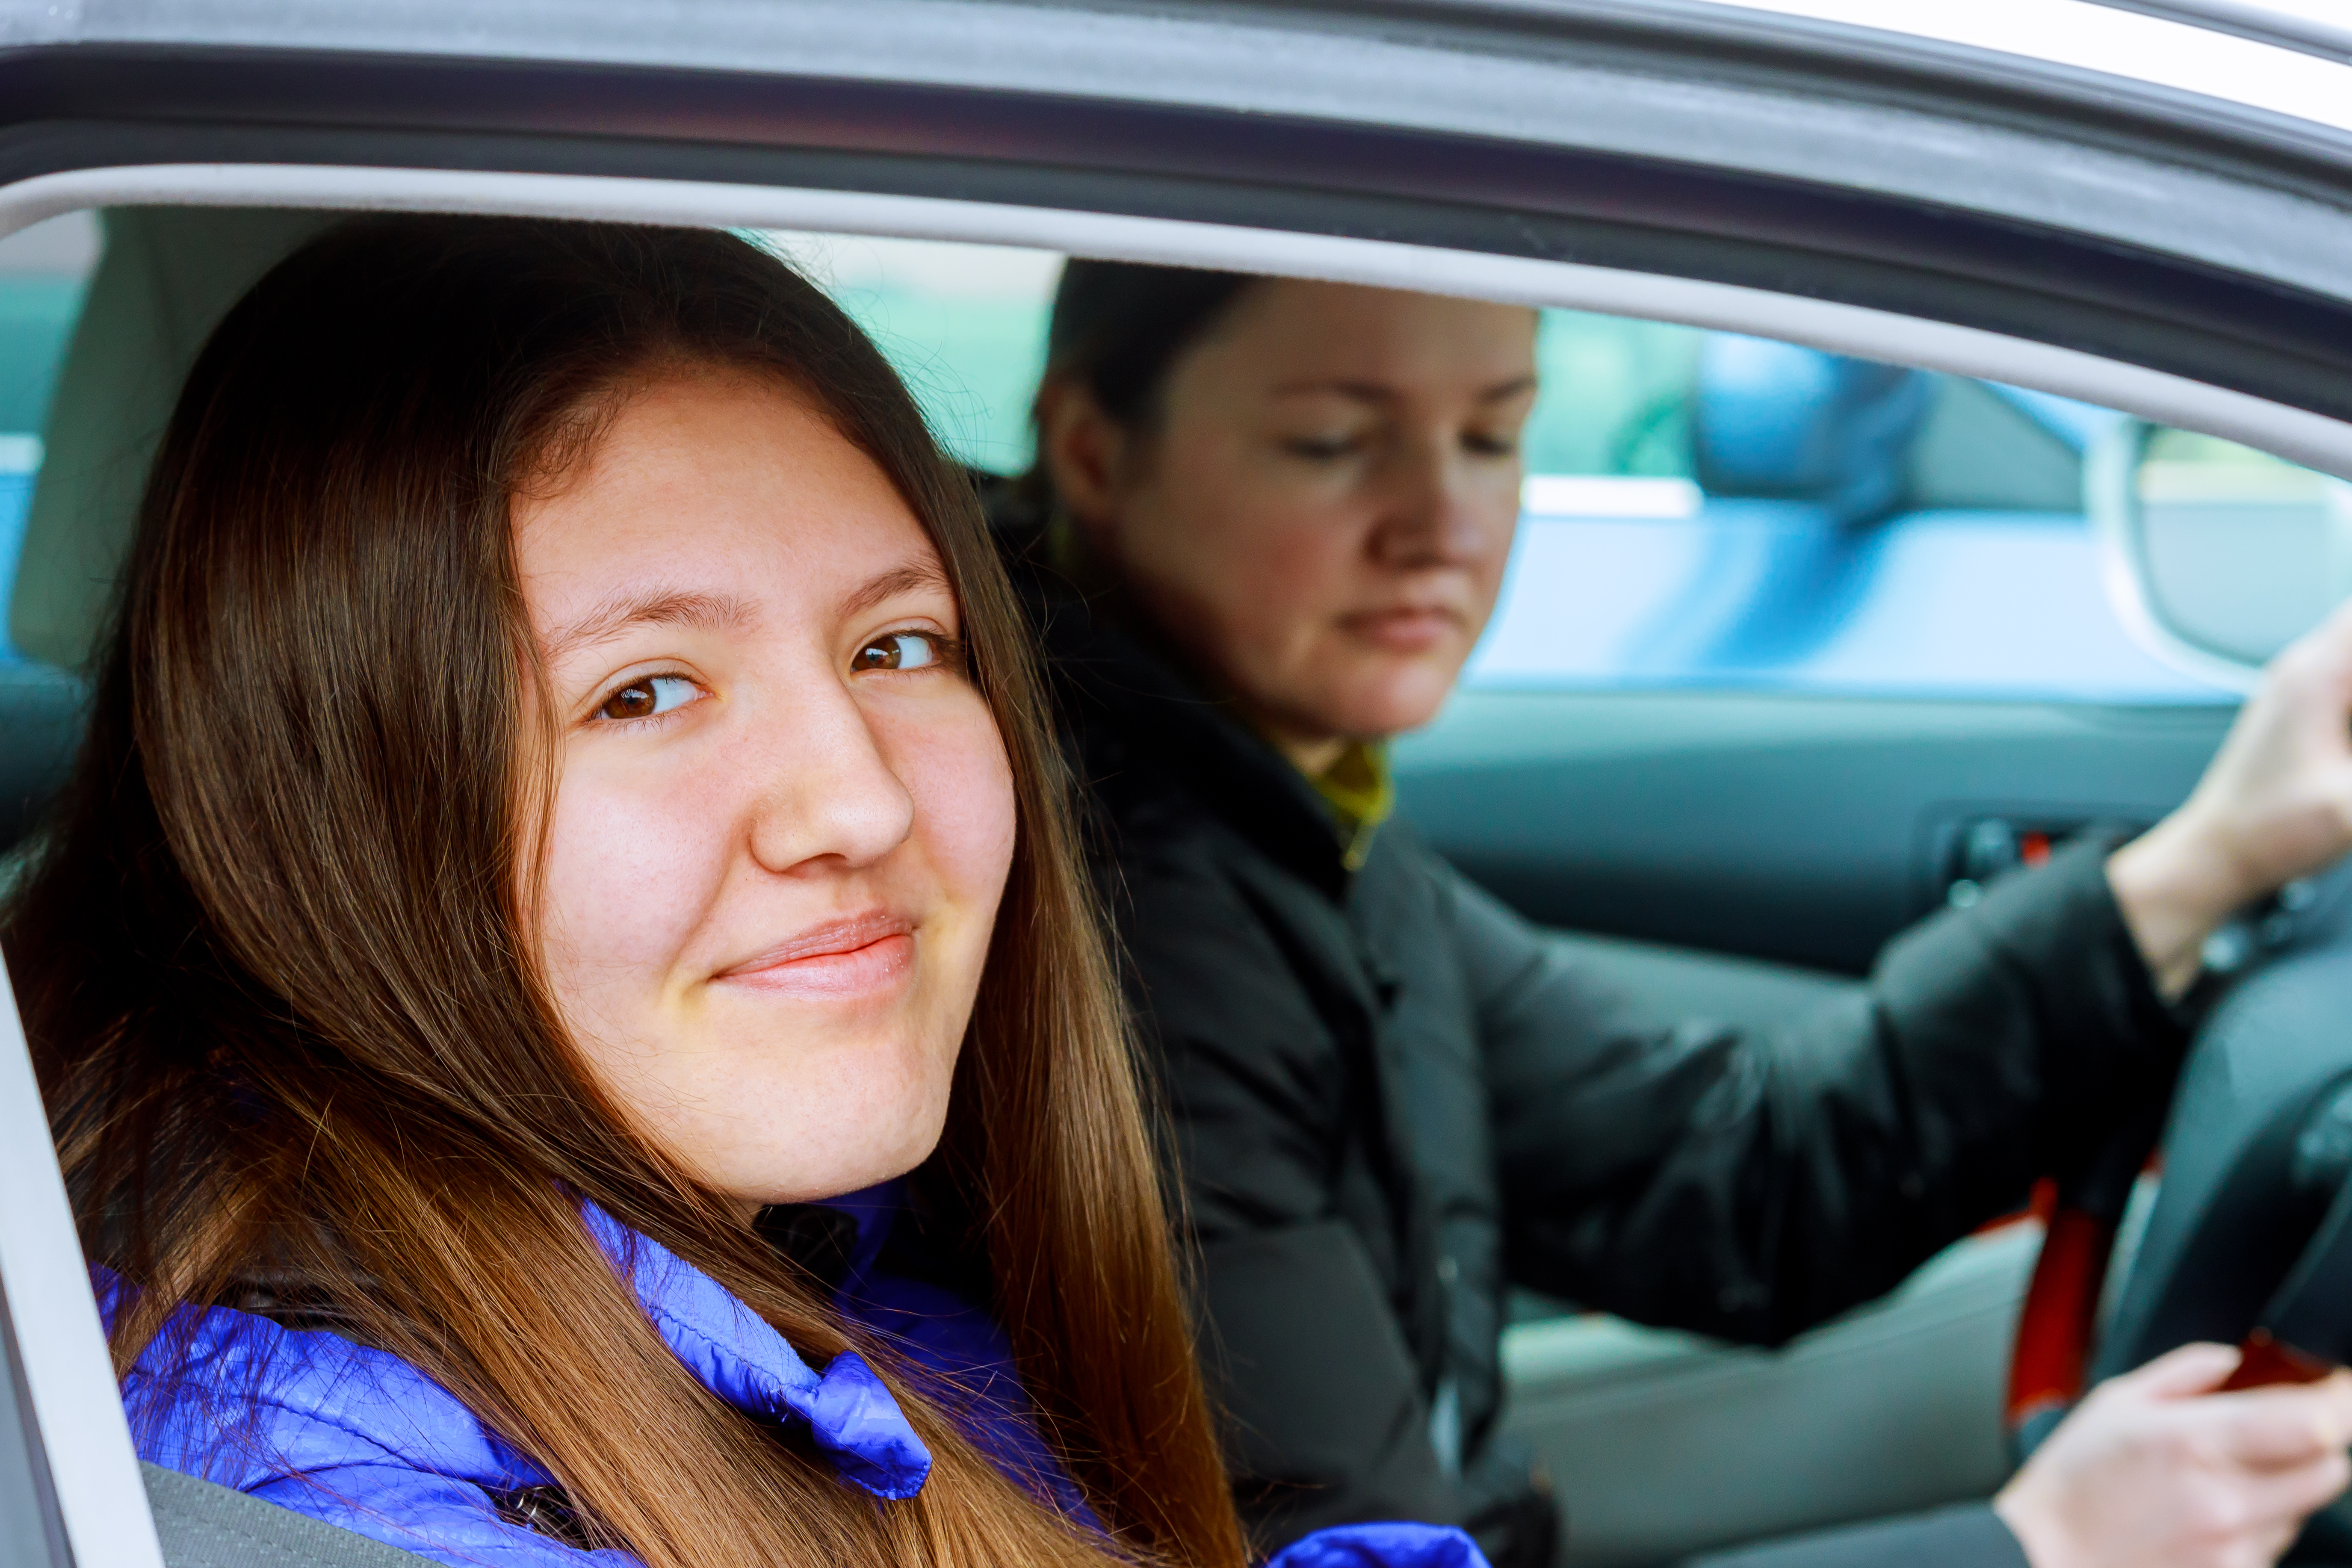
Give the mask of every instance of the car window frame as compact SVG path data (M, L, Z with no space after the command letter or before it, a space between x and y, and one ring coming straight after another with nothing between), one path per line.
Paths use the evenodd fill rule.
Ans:
M26 1472L7 1479L9 1489L37 1500L51 1568L163 1568L163 1556L50 1133L13 990L0 973L0 1296L5 1296L10 1380L25 1439Z
M74 209L145 204L489 213L746 229L785 229L1013 246L1075 255L1333 280L1623 316L1771 338L1823 350L2045 391L2258 447L2337 477L2352 478L2352 421L2196 379L2185 374L1985 328L1748 284L1444 246L1243 224L887 192L554 173L383 168L365 165L193 163L87 168L37 175L0 187L0 235Z
M2049 391L2264 448L2321 470L2352 478L2352 422L2198 381L2179 374L1974 327L1762 288L1567 261L1245 225L899 194L655 178L319 164L208 163L96 167L38 175L0 187L0 235L74 208L155 203L499 213L738 228L780 228L1013 245L1110 258L1238 268L1605 312L1763 336ZM163 1559L12 992L0 1005L0 1275L29 1413L28 1448L55 1503L54 1568L161 1568Z

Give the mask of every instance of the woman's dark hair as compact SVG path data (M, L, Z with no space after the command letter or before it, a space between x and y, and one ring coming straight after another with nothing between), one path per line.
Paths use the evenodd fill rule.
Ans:
M1065 265L1054 299L1043 383L1081 385L1104 413L1129 428L1146 427L1153 421L1169 371L1181 353L1207 333L1256 279L1249 275L1187 268L1072 258Z
M1134 1560L1238 1568L1244 1554L1194 1363L1117 991L1082 873L1025 628L964 479L944 462L902 385L862 332L818 290L757 246L721 233L511 220L405 217L361 220L329 232L274 268L221 322L191 373L155 461L66 811L2 931L88 1252L130 1285L112 1349L127 1369L182 1304L250 1300L254 1287L326 1305L349 1333L415 1363L561 1479L594 1536L660 1568L741 1564L1023 1564ZM892 480L940 552L1013 773L1021 831L940 1147L922 1177L967 1224L1046 1435L1113 1537L1106 1544L995 1469L901 1371L892 1375L939 1464L919 1498L880 1506L703 1389L668 1351L581 1223L583 1197L702 1267L820 1362L853 1344L826 1297L642 1137L583 1068L549 996L526 911L552 765L528 693L539 672L512 552L510 500L574 471L629 392L652 379L715 370L772 375L812 402ZM858 1343L887 1373L890 1346Z

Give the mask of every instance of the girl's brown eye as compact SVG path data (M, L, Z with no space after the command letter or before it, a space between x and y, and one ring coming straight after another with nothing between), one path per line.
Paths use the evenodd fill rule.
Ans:
M658 676L643 679L614 692L597 710L597 718L614 721L625 721L653 717L676 709L691 700L696 689L692 682L679 676Z
M871 641L858 651L853 660L853 668L858 670L899 670L924 668L938 662L939 651L934 638L923 633L904 631L887 634Z

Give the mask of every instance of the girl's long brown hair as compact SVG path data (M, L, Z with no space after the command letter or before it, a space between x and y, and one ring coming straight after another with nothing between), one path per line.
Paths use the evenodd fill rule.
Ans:
M190 375L152 471L75 781L43 858L5 916L5 947L89 1252L132 1287L112 1348L127 1369L178 1305L247 1298L257 1287L333 1313L348 1333L413 1361L560 1479L595 1537L663 1568L727 1564L1081 1563L1104 1557L1234 1568L1244 1555L1195 1368L1118 996L1082 874L1025 630L969 489L873 345L823 294L750 242L716 233L486 219L398 218L348 224L283 261L225 319ZM583 1196L717 1276L819 1365L851 1342L821 1293L639 1138L586 1078L554 1016L514 889L531 881L536 765L523 682L536 668L510 548L509 499L595 435L595 411L647 376L703 365L784 376L892 479L942 553L1016 783L1020 837L941 1145L921 1176L968 1232L1049 1440L1112 1535L1106 1545L1006 1479L918 1391L899 1386L938 1462L919 1499L879 1504L706 1392L667 1350L579 1221Z

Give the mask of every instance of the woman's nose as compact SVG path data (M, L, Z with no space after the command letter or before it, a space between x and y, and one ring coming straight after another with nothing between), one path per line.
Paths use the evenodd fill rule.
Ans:
M1498 500L1490 476L1476 472L1457 451L1425 447L1400 462L1382 516L1371 540L1374 556L1384 564L1402 569L1468 564L1481 557L1494 531ZM1516 495L1507 500L1515 516Z
M914 799L897 773L866 716L847 691L835 687L777 715L759 742L761 785L753 803L750 838L753 858L764 868L776 873L869 866L882 859L908 839L914 827Z

